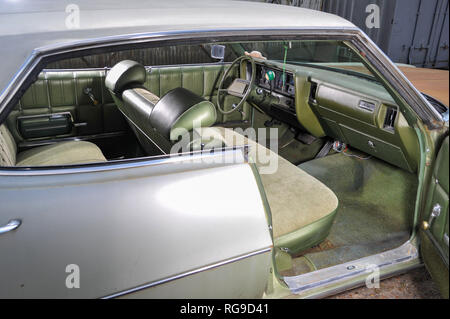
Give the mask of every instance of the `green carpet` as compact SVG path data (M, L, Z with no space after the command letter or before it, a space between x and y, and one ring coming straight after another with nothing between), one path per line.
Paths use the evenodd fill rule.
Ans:
M364 257L398 247L409 239L414 211L414 206L417 187L417 176L377 159L362 160L340 154L335 154L323 158L310 161L299 165L301 169L316 177L334 191L340 201L336 219L329 235L324 249L315 249L303 255L319 269Z

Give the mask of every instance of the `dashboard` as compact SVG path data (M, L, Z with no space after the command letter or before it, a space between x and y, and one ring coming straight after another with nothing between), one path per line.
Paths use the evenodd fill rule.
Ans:
M415 171L417 167L418 141L414 131L408 124L393 98L380 83L355 76L311 66L284 65L278 62L270 61L258 61L256 65L255 92L251 97L252 102L258 105L268 115L301 131L305 131L317 137L328 137L342 142L364 152L409 171Z

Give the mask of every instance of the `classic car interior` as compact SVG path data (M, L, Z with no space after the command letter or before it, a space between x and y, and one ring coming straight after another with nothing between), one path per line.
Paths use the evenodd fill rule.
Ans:
M225 54L222 58L209 57L207 48L217 50L217 44L196 46L197 51L170 59L159 51L149 50L147 55L133 51L71 59L50 64L29 88L0 128L0 166L26 167L79 164L122 160L186 151L196 151L243 145L250 145L249 158L253 158L259 171L271 212L277 271L283 276L294 276L367 256L397 247L409 239L415 204L419 150L417 137L400 110L395 100L377 77L366 66L362 57L347 43L336 41L262 41L245 43L222 43ZM278 166L274 172L264 173L269 168L264 155L275 158ZM242 132L253 127L257 135L247 136ZM279 147L275 150L269 147L273 142ZM277 128L277 135L270 135Z

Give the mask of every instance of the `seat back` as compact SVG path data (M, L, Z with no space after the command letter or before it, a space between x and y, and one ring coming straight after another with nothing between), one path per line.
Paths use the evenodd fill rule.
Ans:
M160 98L146 89L143 85L146 80L146 72L145 67L134 61L126 60L116 64L106 76L105 85L110 91L119 109L126 117L144 149L151 155L158 154L167 154L171 152L173 144L177 142L186 132L191 132L194 127L206 127L211 126L216 122L217 116L214 104L184 88L178 87L169 91Z
M17 147L13 137L8 129L5 124L1 124L0 127L0 166L14 166L16 163L16 159Z

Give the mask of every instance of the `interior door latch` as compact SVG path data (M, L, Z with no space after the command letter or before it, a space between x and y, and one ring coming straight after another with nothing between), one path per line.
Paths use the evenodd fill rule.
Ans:
M435 204L433 207L428 221L423 221L422 226L423 229L425 230L429 229L432 225L433 221L438 217L439 217L441 212L441 208L440 204Z

